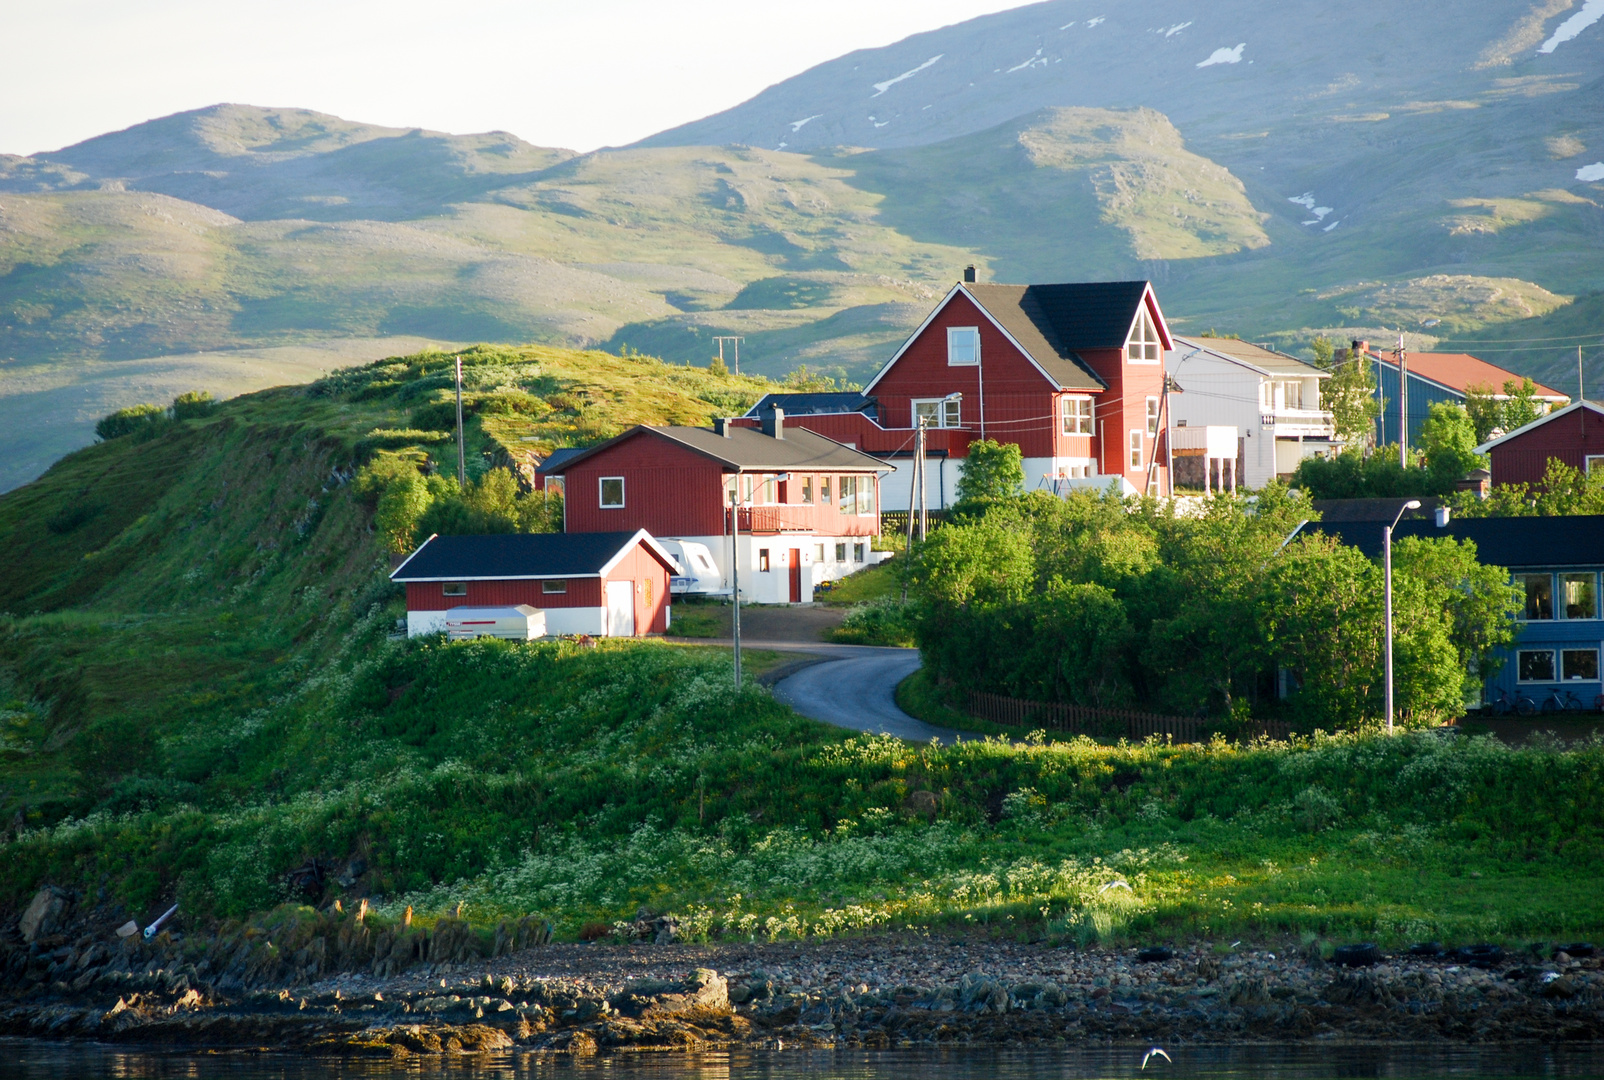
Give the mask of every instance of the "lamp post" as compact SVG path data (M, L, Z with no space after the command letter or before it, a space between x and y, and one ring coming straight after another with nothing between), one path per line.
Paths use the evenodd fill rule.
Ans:
M1392 566L1391 553L1392 533L1405 511L1421 508L1420 500L1408 500L1399 510L1392 523L1383 529L1384 551L1385 662L1385 698L1386 730L1389 735L1393 734L1394 723L1393 609L1392 600Z

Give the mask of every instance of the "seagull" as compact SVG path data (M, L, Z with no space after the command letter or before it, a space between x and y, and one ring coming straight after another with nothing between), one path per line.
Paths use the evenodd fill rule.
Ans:
M1145 1070L1148 1061L1155 1056L1161 1056L1168 1062L1173 1063L1171 1058L1162 1048L1156 1047L1152 1047L1146 1053L1142 1061L1141 1068Z
M1122 879L1116 879L1099 888L1100 894L1116 887L1120 887L1124 888L1128 891L1133 891L1128 883Z

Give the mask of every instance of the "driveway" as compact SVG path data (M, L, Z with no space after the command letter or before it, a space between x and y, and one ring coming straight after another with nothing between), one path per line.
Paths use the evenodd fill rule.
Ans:
M763 648L795 649L827 658L796 671L773 684L773 697L803 715L827 724L852 730L893 735L911 741L952 743L963 737L961 733L927 724L904 713L895 703L895 686L920 667L919 653L913 649L805 643L764 643Z

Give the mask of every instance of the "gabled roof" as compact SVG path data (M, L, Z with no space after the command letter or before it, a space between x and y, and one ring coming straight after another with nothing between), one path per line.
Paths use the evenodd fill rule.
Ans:
M1023 285L960 283L951 290L865 387L865 394L874 387L957 294L965 294L1044 376L1061 389L1095 391L1106 389L1106 384L1079 355L1079 350L1123 348L1142 304L1152 291L1149 281L1126 281ZM1154 297L1155 322L1165 349L1174 345Z
M1491 386L1498 396L1502 396L1502 386L1507 381L1520 382L1523 377L1515 373L1482 360L1470 354L1454 353L1406 353L1406 362L1410 374L1429 380L1460 394L1466 394L1470 386ZM1537 397L1553 400L1569 400L1567 395L1541 384L1536 384ZM1391 369L1396 369L1396 361L1383 352L1372 350L1372 357Z
M841 414L867 411L875 406L875 399L856 391L842 392L776 393L767 394L743 415L750 417L758 417L764 412L778 406L788 416L831 414Z
M893 469L875 458L799 426L785 426L783 439L776 439L755 428L730 425L728 438L711 429L682 426L647 426L641 425L572 457L545 471L559 475L582 461L628 439L644 436L666 439L715 460L727 471L833 470L867 472L889 472Z
M1523 435L1539 427L1584 408L1597 415L1604 416L1604 407L1590 401L1582 400L1552 411L1544 416L1510 432L1476 447L1475 453L1487 453L1490 449Z
M1405 537L1438 538L1448 537L1475 542L1480 563L1511 568L1536 567L1604 566L1604 516L1569 516L1481 518L1457 518L1441 529L1431 520L1405 519L1394 533L1394 541ZM1355 548L1372 559L1381 557L1385 521L1309 523L1300 532L1323 532Z
M554 450L537 469L537 473L544 474L552 472L564 462L584 452L584 448L559 448Z
M432 536L390 575L393 582L579 578L603 576L638 543L647 547L672 574L680 572L676 560L643 529L632 532Z
M1292 356L1241 340L1218 338L1191 338L1175 337L1175 343L1177 352L1199 348L1220 358L1252 369L1263 375L1296 377L1330 378L1330 373Z

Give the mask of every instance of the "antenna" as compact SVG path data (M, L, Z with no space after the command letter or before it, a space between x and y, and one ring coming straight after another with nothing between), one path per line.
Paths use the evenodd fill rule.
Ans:
M713 339L718 343L719 353L718 359L721 363L726 361L724 350L724 346L727 341L733 344L733 374L740 375L739 362L739 344L744 338L736 336L717 336Z

